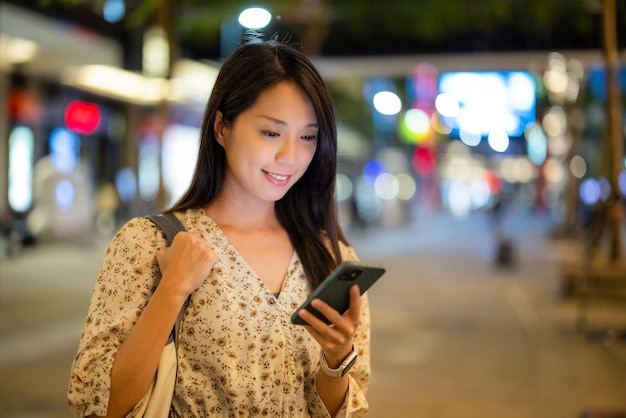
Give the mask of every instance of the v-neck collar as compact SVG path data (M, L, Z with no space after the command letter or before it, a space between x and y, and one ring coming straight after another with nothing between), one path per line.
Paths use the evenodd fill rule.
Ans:
M277 300L282 300L273 293L256 272L247 262L237 249L229 240L227 236L220 227L204 210L200 209L208 222L209 229L214 229L217 233L214 235L216 247L212 249L219 255L221 252L224 257L223 260L228 260L228 263L239 262L247 271L250 276L255 278L258 283L261 287L268 295L272 295ZM288 283L293 275L295 264L298 259L297 253L293 251L286 270L284 273L279 294L285 290Z

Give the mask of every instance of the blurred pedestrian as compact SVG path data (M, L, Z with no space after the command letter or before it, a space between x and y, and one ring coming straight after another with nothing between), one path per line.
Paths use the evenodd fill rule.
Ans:
M178 372L170 416L316 416L363 416L368 408L365 395L370 379L369 346L369 307L366 295L359 297L359 287L352 286L349 310L342 315L319 300L315 307L333 323L329 326L306 311L300 315L310 326L292 325L289 316L339 262L358 258L339 227L334 193L337 161L336 122L331 98L321 76L302 52L282 42L254 40L238 48L223 64L207 106L202 126L200 150L192 183L181 199L169 210L187 227L166 249L163 235L150 220L135 217L123 225L109 246L99 274L71 374L68 396L73 416L131 416L138 410L157 370L160 355L183 303L189 298L183 317L177 346ZM155 279L161 275L160 284L155 288Z
M501 193L496 196L496 199L492 206L490 211L493 234L495 240L494 265L497 268L510 268L514 267L516 259L515 254L515 248L513 240L504 232L503 220L506 202L504 193Z

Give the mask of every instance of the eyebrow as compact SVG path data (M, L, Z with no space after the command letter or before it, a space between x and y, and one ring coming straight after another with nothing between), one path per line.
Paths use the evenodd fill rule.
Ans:
M272 117L265 115L261 114L256 116L268 120L276 124L281 125L288 125L285 121ZM315 123L310 123L305 126L307 128L311 127L312 128L319 128L319 126L317 122L313 122Z

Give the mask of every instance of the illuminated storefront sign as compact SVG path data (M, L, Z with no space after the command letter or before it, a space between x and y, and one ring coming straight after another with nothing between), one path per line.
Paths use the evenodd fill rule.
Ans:
M79 101L73 101L67 105L65 112L64 119L66 127L72 131L81 134L93 134L99 126L101 117L101 113L99 108L96 104Z

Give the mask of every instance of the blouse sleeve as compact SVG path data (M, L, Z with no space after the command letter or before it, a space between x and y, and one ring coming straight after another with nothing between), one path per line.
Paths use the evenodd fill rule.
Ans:
M371 379L370 348L370 312L369 299L366 291L361 298L361 322L355 333L354 340L354 346L358 356L354 365L348 373L349 379L349 386L347 394L337 417L356 418L365 417L370 409L366 397L366 393L369 387ZM342 246L342 256L344 261L354 261L359 259L352 247ZM325 409L324 409L324 417L331 417ZM312 416L318 416L315 412Z
M106 415L110 389L111 370L117 350L140 315L154 289L155 280L160 273L156 261L156 252L164 243L163 236L150 220L142 218L134 218L122 226L109 245L103 260L90 302L83 331L71 369L68 391L68 402L73 417L83 417L93 415L102 416Z
M361 297L361 323L355 335L354 340L355 349L358 353L358 357L356 362L349 372L349 387L347 395L338 417L346 417L357 418L366 416L369 409L369 405L365 396L371 380L370 353L370 326L369 303L367 293Z

